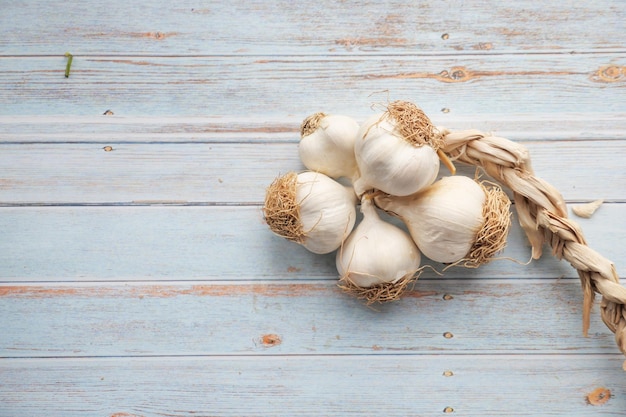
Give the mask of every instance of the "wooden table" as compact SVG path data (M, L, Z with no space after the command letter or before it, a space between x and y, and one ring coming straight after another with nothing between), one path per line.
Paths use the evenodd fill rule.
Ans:
M614 262L619 275L626 276L626 6L619 0L599 2L481 1L413 2L296 2L253 0L225 2L81 1L5 1L0 16L0 416L401 416L567 416L626 415L626 373L622 368L624 359L594 306L589 337L582 337L582 294L575 269L547 254L529 266L502 259L477 270L451 268L443 277L426 270L411 292L397 302L369 307L339 291L333 255L313 255L297 245L274 236L264 223L261 209L266 188L278 174L303 169L297 153L300 121L316 111L350 115L360 122L390 100L407 99L421 106L436 124L453 129L476 128L518 141L529 149L536 174L560 190L569 205L603 198L605 202L591 219L578 219L590 246ZM531 255L527 241L516 222L503 255L525 263ZM69 77L65 78L66 51L74 55Z

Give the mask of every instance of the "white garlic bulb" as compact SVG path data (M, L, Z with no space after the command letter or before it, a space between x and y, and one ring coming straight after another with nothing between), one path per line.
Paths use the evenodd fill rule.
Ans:
M355 154L360 176L354 183L355 191L359 196L371 189L376 189L395 196L404 196L416 193L433 183L438 175L440 163L438 152L441 140L436 130L428 118L417 106L407 102L392 102L385 113L372 116L360 127L355 144Z
M420 193L411 196L399 197L381 194L375 197L376 205L403 220L422 254L435 261L443 263L454 263L465 259L465 265L475 267L490 260L493 254L504 247L510 224L510 201L501 188L494 186L488 189L470 178L463 176L451 176L440 179Z
M299 156L304 165L310 170L320 172L332 178L346 177L352 180L358 172L354 152L354 145L359 126L355 120L347 116L339 115L329 115L322 113L317 113L310 116L303 121L301 128L301 139L299 143Z
M263 209L265 221L275 234L302 245L310 251L317 254L324 254L332 252L338 248L353 229L356 219L356 196L351 187L346 187L336 181L321 173L308 171L297 174L292 172L276 179L267 190Z
M399 282L402 278L412 277L419 268L421 257L416 245L408 234L398 227L380 219L375 207L370 199L366 195L361 204L361 211L364 217L337 252L336 259L336 266L342 280L347 280L358 287L367 288L382 284Z

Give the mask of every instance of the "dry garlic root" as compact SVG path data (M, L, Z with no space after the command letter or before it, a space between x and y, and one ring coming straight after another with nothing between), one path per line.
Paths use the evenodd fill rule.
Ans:
M413 239L422 253L427 257L437 262L446 263L460 263L467 267L477 267L491 260L493 255L504 248L510 224L510 200L500 187L493 185L488 188L466 176L452 176L442 178L421 192L410 196L398 197L382 194L375 197L376 205L399 218L406 224Z
M304 120L301 126L301 139L299 143L299 156L304 165L310 170L320 172L332 178L346 177L351 180L359 174L354 153L355 140L359 129L358 123L353 119L347 116L337 115L327 115L323 113L315 113Z
M442 144L442 138L424 112L412 103L401 101L396 101L388 105L386 112L371 117L361 126L356 139L354 151L360 175L354 182L355 193L360 196L369 190L376 189L395 196L407 196L418 192L434 182L439 172L439 155L438 151Z
M267 189L263 211L265 221L275 234L302 245L310 251L317 254L324 254L332 252L338 248L353 229L356 219L356 196L351 188L342 185L324 174L308 171L299 174L292 172L276 179Z
M381 219L370 197L366 194L361 203L361 211L363 215L363 219L346 240L336 254L336 266L340 276L340 286L345 290L361 298L365 298L369 301L381 301L396 299L415 275L419 268L421 259L419 250L409 235L401 229Z

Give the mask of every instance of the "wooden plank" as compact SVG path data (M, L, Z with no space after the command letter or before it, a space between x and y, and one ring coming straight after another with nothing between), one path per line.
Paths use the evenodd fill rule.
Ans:
M238 280L261 279L281 280L298 279L336 279L334 254L316 256L299 245L273 235L263 221L260 207L153 206L127 207L62 207L0 207L0 279L5 282L35 281L164 280ZM615 261L618 274L626 277L626 264L623 260L624 235L626 216L624 204L604 204L590 220L574 218L582 227L589 245L604 256ZM449 278L536 278L577 277L575 271L565 262L558 262L547 249L544 257L528 266L507 260L496 261L477 269L454 268L447 270L445 276ZM515 219L502 257L527 262L531 256L527 241ZM440 278L426 268L423 278ZM443 265L433 264L438 271ZM426 258L422 264L432 264Z
M194 116L176 117L127 117L115 115L81 116L0 116L0 143L97 143L105 145L112 143L239 143L294 142L298 140L302 121L308 113L281 116L263 115L241 115L229 117ZM465 117L456 115L445 108L428 115L436 125L454 130L477 129L520 142L558 140L626 140L625 113L614 113L600 114L593 112L534 114L489 114L483 113ZM343 114L360 113L364 110L354 103L348 108L343 109ZM365 119L356 119L359 123Z
M0 362L0 414L14 417L46 415L80 416L93 415L112 417L143 417L195 415L208 416L360 416L379 415L403 417L412 416L440 416L447 411L466 416L619 416L626 407L626 391L620 357L613 356L476 356L412 355L408 356L270 357L245 359L228 357L206 358L134 358L59 360L13 360ZM586 397L596 398L600 387L611 392L602 405L590 405Z
M417 4L395 0L381 4L372 0L343 2L319 1L302 5L275 0L271 1L257 0L214 3L204 7L188 0L165 5L143 0L130 4L117 1L105 3L91 0L71 7L56 2L42 1L14 1L5 5L0 21L0 50L9 55L61 55L68 50L76 54L137 54L180 55L267 54L344 54L393 53L397 54L436 53L482 53L600 51L625 50L623 32L626 15L620 0L592 2L539 3L529 0L506 3L495 1L466 1L458 0Z
M0 205L33 204L125 204L157 202L180 204L194 203L205 204L263 204L266 189L276 177L290 171L301 171L306 169L299 160L297 138L289 142L233 143L180 143L142 144L118 142L53 144L0 144ZM556 187L568 202L601 199L608 201L626 201L626 166L616 155L626 154L626 141L554 141L524 142L530 153L536 174ZM460 174L473 176L475 168L461 166ZM449 175L443 166L439 175Z
M0 323L3 333L0 348L0 357L79 357L199 355L283 355L331 354L336 355L415 354L443 352L460 354L477 353L492 355L502 353L526 354L619 353L613 335L601 321L596 305L589 338L582 337L581 311L582 297L579 281L572 279L530 280L433 280L418 281L416 287L400 301L370 308L361 301L342 293L333 282L295 281L284 283L253 282L233 283L133 283L0 285Z
M320 110L332 113L351 113L358 118L371 114L370 104L399 99L410 99L418 102L428 114L438 114L444 108L456 116L484 118L485 114L554 114L587 112L600 115L626 112L622 89L625 82L626 61L623 54L544 54L477 56L452 56L318 57L288 56L266 57L251 56L235 57L74 57L71 77L64 78L65 57L7 57L0 60L0 113L5 116L20 115L52 116L61 115L100 116L108 109L120 116L205 116L238 117L253 115L275 118L297 115L299 119Z

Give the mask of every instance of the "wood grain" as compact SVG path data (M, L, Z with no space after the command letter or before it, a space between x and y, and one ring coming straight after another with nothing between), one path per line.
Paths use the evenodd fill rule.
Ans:
M272 118L296 116L301 119L314 112L322 110L332 113L348 113L360 119L371 113L370 105L393 99L409 99L419 104L427 114L438 114L444 107L457 116L484 118L483 114L550 114L591 112L600 116L612 113L626 113L622 92L626 79L620 75L626 61L622 54L544 54L477 56L413 56L355 57L299 56L137 57L104 56L100 57L85 57L75 54L70 78L64 78L65 57L7 57L0 60L0 76L5 80L0 86L0 106L4 115L68 115L95 116L110 110L119 116L202 116L241 117L250 114ZM607 72L606 67L619 68L613 82L601 81L597 71Z
M269 143L298 142L299 128L306 114L295 114L283 116L269 115L247 115L244 119L235 115L229 117L211 116L129 117L113 115L81 116L72 115L42 116L27 115L15 116L0 116L0 143L20 144L37 143L94 143L103 145L125 143ZM443 126L454 130L477 129L520 142L562 140L623 140L626 136L623 128L626 113L602 113L593 112L530 114L505 113L458 116L448 108L443 108L427 116L438 126ZM343 114L355 116L349 112L361 113L363 108L343 109ZM554 122L567 120L566 124ZM365 119L356 119L361 123Z
M303 168L297 157L298 128L304 117L318 111L351 115L360 122L389 100L409 99L421 106L436 124L455 129L476 128L525 143L537 174L560 190L570 204L602 198L607 202L589 219L578 219L591 247L615 262L617 272L626 277L625 225L626 61L626 10L621 2L452 1L421 3L398 1L286 2L282 0L215 2L60 2L35 0L4 2L0 21L0 416L55 416L399 416L554 416L623 415L626 406L625 364L595 305L589 338L582 337L580 284L573 268L547 254L529 266L502 259L475 270L452 268L442 277L427 268L413 290L397 303L370 308L338 291L333 255L319 256L270 233L260 214L265 188L277 174ZM515 222L504 256L524 262L531 256L527 241ZM66 51L74 55L69 77L65 79Z
M590 51L603 52L625 50L623 32L626 15L620 1L589 2L539 3L529 0L506 3L495 1L453 1L418 4L395 0L381 4L372 0L332 2L326 0L307 5L279 0L265 0L203 5L187 0L165 5L143 0L131 3L86 1L74 6L38 0L12 2L5 7L0 26L0 50L10 55L62 55L67 49L75 54L154 55L244 55L277 54L300 55L331 54L357 55L368 54L411 54L512 53Z
M55 415L74 416L95 415L110 417L203 416L324 416L381 415L398 417L445 415L443 410L449 406L456 415L481 416L615 416L623 414L626 395L619 357L590 355L514 355L488 356L472 354L452 356L431 355L349 356L185 357L12 360L5 365L2 371L7 383L0 386L0 411L2 415L23 416ZM586 397L600 386L609 389L612 395L604 405L594 406L587 403Z
M239 284L202 282L192 284L176 283L149 284L25 285L0 286L0 324L3 330L0 357L95 357L205 355L286 355L471 354L573 354L616 354L613 335L601 322L598 314L594 314L589 338L583 337L581 327L581 294L579 281L572 279L532 280L430 280L420 281L401 301L381 306L368 307L362 302L340 292L334 282L293 281L286 283L243 282Z
M315 255L300 246L272 234L263 222L261 209L257 206L232 207L147 205L135 207L0 207L0 228L3 232L0 247L1 282L35 281L60 281L209 280L242 280L337 279L334 255ZM444 275L449 278L489 279L494 278L540 278L577 277L575 271L565 262L559 262L547 252L541 260L533 262L530 266L524 265L530 258L530 246L514 219L507 246L501 256L518 262L505 259L485 265L479 269L451 268ZM621 262L626 214L624 204L604 204L591 219L579 219L590 246L615 262L618 274L626 275L626 264ZM426 268L422 276L439 279L437 274ZM431 264L440 272L444 267L424 259L423 264Z
M305 169L298 156L297 135L290 143L272 142L250 143L195 143L153 144L119 143L114 140L97 144L0 144L2 155L2 170L0 174L0 205L29 204L125 204L142 203L262 204L265 197L265 190L277 176L293 171L299 172ZM526 142L536 174L558 188L567 201L595 200L601 198L607 201L626 202L626 167L617 155L626 154L626 141L554 141ZM466 167L459 174L474 176L475 169ZM579 168L582 159L592 174ZM448 175L446 168L441 166L440 175Z

